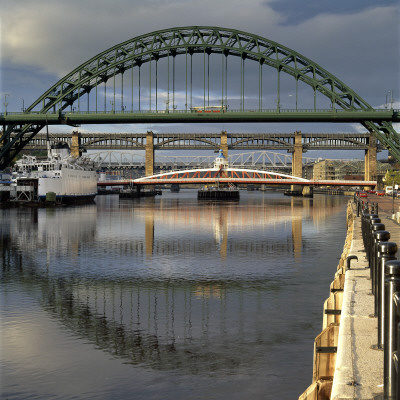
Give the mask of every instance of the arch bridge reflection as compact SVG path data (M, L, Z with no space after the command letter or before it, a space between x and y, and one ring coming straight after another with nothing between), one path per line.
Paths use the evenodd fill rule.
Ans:
M269 302L268 298L279 285L276 281L269 284L255 281L212 281L208 282L141 280L124 281L100 280L95 281L75 278L54 277L42 273L32 260L22 254L14 245L10 236L1 236L0 251L2 267L1 275L3 280L18 282L28 294L36 298L43 308L77 336L89 341L98 348L135 365L142 365L159 370L173 370L187 374L211 373L217 371L229 374L241 365L253 362L258 355L254 349L245 355L226 350L228 344L238 340L248 346L268 340L274 341L260 321L251 322L253 314L260 312Z
M251 204L221 207L210 204L200 213L193 204L182 202L178 208L173 201L163 200L163 204L137 201L134 205L121 202L116 232L110 231L116 221L107 226L106 222L113 209L104 202L95 206L53 210L13 210L19 218L10 219L0 226L0 260L2 281L16 285L40 303L43 308L78 337L83 338L98 348L124 360L124 362L159 370L172 370L182 373L229 373L244 365L256 363L268 356L259 351L261 345L292 341L292 332L303 325L302 316L294 307L293 313L283 325L280 306L283 297L290 302L290 293L286 291L288 273L297 267L293 261L286 266L274 265L280 272L269 272L264 265L259 275L234 274L228 275L198 275L192 279L187 275L177 276L168 262L158 266L166 273L152 276L148 271L148 266L166 255L181 254L185 258L187 254L196 255L220 251L221 258L240 255L246 259L252 254L258 254L261 260L267 258L274 252L292 261L302 253L302 218L321 220L328 215L343 209L335 199L323 200L333 202L327 208L317 200L291 198L276 216L272 210L273 200L269 200L270 211L253 214ZM197 243L175 238L170 234L179 230L196 231L201 239ZM277 229L281 235L264 235L255 239L246 238L247 232L261 227L272 230ZM114 273L109 271L117 253L119 261L130 260ZM144 261L140 273L135 273L134 268L140 260ZM90 260L82 261L82 254L93 254ZM299 200L305 207L294 207ZM154 258L151 263L145 264L148 257ZM282 233L285 223L290 228Z

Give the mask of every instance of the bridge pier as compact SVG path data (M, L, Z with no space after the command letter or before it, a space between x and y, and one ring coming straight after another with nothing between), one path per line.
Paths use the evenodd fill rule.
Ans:
M149 176L154 175L154 145L153 132L151 131L147 131L146 135L145 156L145 176Z
M72 133L71 144L71 154L74 158L78 158L82 155L82 151L80 150L81 140L81 136L80 132L76 131L73 131Z
M302 136L301 131L297 131L295 132L294 143L294 147L292 159L292 175L298 177L302 177L302 155L303 151L302 140Z
M302 193L303 197L308 197L312 198L313 196L313 186L304 186L302 190Z
M377 150L376 137L370 132L369 138L368 147L365 151L364 168L364 179L368 181L376 181L377 177L377 168L376 164L377 154Z
M220 149L222 149L222 152L226 160L228 159L228 146L227 135L227 131L221 131L220 145Z
M302 136L301 131L296 131L294 139L294 146L292 156L292 176L298 177L302 178L302 157L303 151L302 140ZM303 194L303 190L302 186L298 185L291 185L291 192L294 194Z

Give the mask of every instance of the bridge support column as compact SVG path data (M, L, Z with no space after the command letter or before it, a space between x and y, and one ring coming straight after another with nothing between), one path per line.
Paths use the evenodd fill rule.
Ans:
M294 148L292 158L292 176L298 177L302 177L302 155L303 151L302 140L302 136L301 131L296 131L295 133ZM296 192L302 192L302 187L298 185L291 185L291 190L293 193Z
M221 133L221 137L220 141L221 143L221 147L223 154L226 160L227 158L228 160L228 146L227 135L227 131L222 131Z
M81 150L80 152L81 137L80 133L78 131L74 131L72 132L71 147L71 155L75 158L79 158L82 154Z
M304 186L302 190L302 193L303 197L308 197L312 198L313 196L313 187L311 186Z
M364 179L367 180L376 180L377 177L376 168L377 149L376 138L372 133L370 133L368 147L366 151L365 149L365 159L364 163L365 165L364 170L365 168Z
M146 137L145 156L145 176L149 176L154 175L154 147L153 132L151 131L147 131Z

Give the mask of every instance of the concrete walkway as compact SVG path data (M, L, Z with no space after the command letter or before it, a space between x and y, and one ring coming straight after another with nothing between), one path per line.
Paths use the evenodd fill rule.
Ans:
M344 291L339 336L337 358L331 395L331 399L373 399L383 395L383 351L374 349L378 339L377 328L377 318L372 316L374 312L374 298L371 291L370 271L361 235L361 217L355 217L354 224L353 238L349 254L357 256L359 261L353 260L351 264L351 269L346 271ZM370 196L369 201L378 202L379 206L378 214L391 236L390 240L400 245L400 225L392 219L392 199ZM396 199L395 212L399 206Z

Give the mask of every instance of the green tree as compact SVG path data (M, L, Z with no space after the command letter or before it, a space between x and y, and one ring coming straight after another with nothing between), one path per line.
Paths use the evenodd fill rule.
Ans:
M398 184L396 185L400 185L400 171L396 170L387 170L387 171L383 180L386 186L392 186Z

